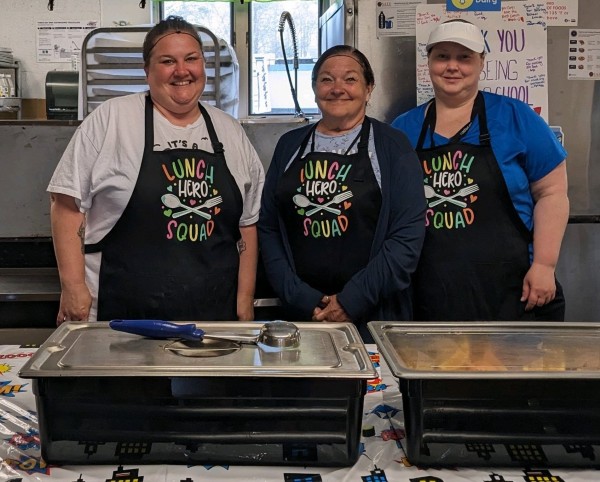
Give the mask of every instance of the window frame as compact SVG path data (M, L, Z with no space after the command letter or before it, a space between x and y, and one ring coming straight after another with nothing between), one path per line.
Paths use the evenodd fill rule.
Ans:
M257 117L271 117L275 118L291 114L275 114L271 113L265 114L250 114L250 106L251 102L250 89L251 76L250 61L251 56L250 49L250 31L252 19L251 12L251 1L242 2L235 0L230 2L232 7L231 10L231 21L232 29L230 43L235 51L239 65L239 94L238 119ZM156 23L163 18L163 1L152 1L152 17ZM323 6L324 0L317 0L318 15L317 22L319 22ZM320 33L319 23L316 27ZM319 55L321 49L319 44Z

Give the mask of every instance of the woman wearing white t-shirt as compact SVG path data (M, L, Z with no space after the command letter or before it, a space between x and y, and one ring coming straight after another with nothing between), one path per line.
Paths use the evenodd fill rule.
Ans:
M142 48L149 92L121 97L104 102L82 122L62 157L50 182L52 231L62 290L57 325L67 320L109 320L115 318L153 318L175 320L252 320L257 253L256 225L264 176L261 162L239 123L224 112L198 102L207 82L201 41L195 28L180 17L170 17L157 24L147 35Z

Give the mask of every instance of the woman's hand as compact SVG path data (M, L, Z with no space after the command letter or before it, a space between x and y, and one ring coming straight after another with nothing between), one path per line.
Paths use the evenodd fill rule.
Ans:
M337 295L333 295L331 296L324 296L320 303L325 306L323 308L317 307L313 310L313 321L340 322L352 322L352 321L337 300Z
M554 300L556 292L555 272L553 267L543 265L534 261L527 273L523 281L523 286L521 302L526 302L525 310L529 311L536 307L540 307Z
M250 296L246 296L238 295L237 302L237 315L239 321L254 321L254 298Z
M86 283L79 283L75 285L67 288L63 287L61 294L59 310L56 321L58 326L67 321L88 321L92 301L92 297Z

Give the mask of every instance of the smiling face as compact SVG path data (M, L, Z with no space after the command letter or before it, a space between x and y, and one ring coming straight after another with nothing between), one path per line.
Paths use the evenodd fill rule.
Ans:
M457 43L451 42L443 42L434 45L428 56L428 64L430 77L432 82L436 97L459 100L472 98L477 94L479 77L484 65L484 56Z
M329 130L338 132L351 129L363 121L366 111L366 104L373 89L373 85L368 85L361 64L352 56L342 54L329 57L322 65L317 74L313 87L316 102L323 115L322 124Z
M198 101L206 85L205 61L198 41L189 34L170 32L158 40L152 50L145 69L152 99L157 109L171 121L175 119L188 119L199 114Z

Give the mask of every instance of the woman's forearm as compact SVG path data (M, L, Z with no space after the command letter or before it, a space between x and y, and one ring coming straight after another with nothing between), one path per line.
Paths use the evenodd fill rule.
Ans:
M242 320L250 320L254 318L253 306L256 281L256 275L258 255L258 250L257 229L255 224L250 226L240 227L241 239L239 243L240 261L238 277L238 291L237 296L238 318Z
M536 205L534 211L534 237L533 260L534 262L555 268L558 261L562 241L568 220L569 204L567 196L553 195L541 199Z
M50 210L52 235L54 247L61 283L63 289L85 282L85 267L84 250L85 228L85 216L78 209L74 199L67 195L52 193Z
M535 202L533 217L534 221L533 262L549 267L555 268L558 260L561 244L568 221L569 211L569 202L567 194L567 185L566 166L563 162L549 174L532 185L532 191Z

